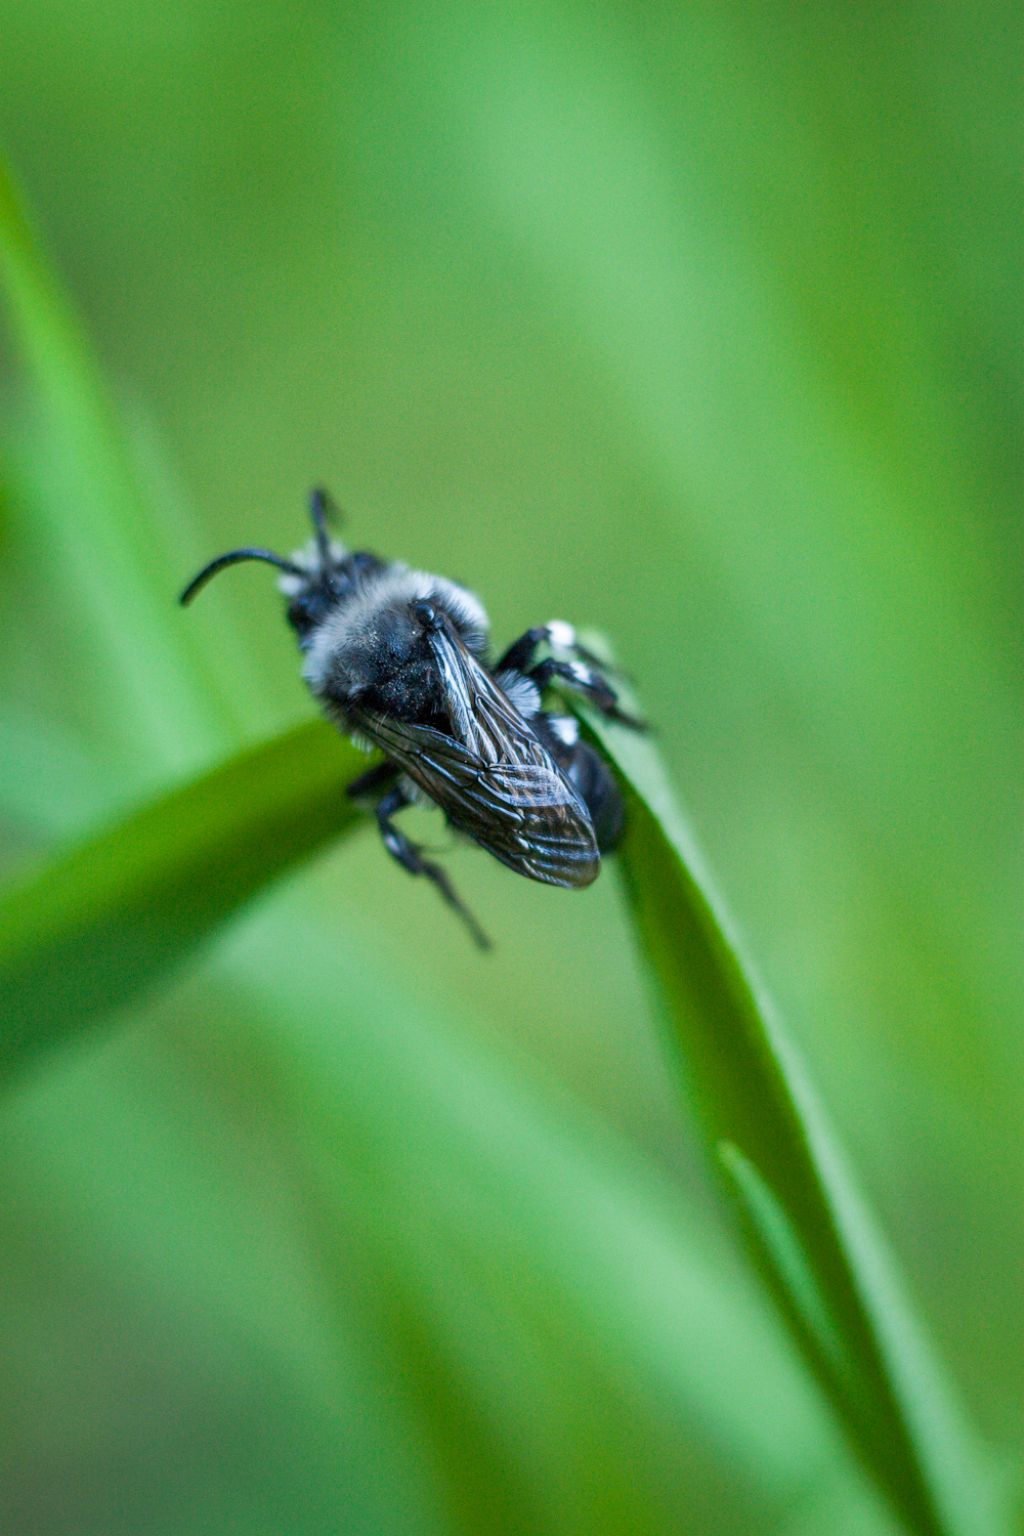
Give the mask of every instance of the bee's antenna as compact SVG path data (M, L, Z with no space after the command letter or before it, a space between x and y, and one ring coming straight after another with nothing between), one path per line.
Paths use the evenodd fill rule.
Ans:
M179 602L183 605L189 604L199 590L216 574L226 567L245 560L257 560L266 562L288 573L302 577L309 574L297 565L270 551L262 548L246 547L225 553L209 562L192 580L180 595Z
M312 490L309 501L311 517L315 530L317 545L323 569L327 571L331 564L329 521L338 519L339 513L336 503L325 489L319 487Z

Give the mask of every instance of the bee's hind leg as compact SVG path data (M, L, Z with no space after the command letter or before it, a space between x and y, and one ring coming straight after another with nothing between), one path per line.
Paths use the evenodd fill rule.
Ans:
M462 918L478 946L483 949L491 948L490 940L457 895L446 874L440 867L424 857L420 848L398 829L393 818L410 803L401 785L397 785L381 798L376 807L376 816L385 848L394 859L411 874L424 876L436 886L444 899Z

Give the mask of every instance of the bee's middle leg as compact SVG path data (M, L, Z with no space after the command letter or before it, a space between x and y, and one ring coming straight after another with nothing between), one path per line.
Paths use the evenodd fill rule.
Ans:
M581 643L574 627L564 620L552 620L543 625L532 627L510 645L494 666L494 671L514 670L525 673L532 663L539 648L545 644L557 651L571 654L590 664L598 666L602 665L600 658Z
M372 767L352 781L346 788L348 798L357 799L376 793L393 785L399 774L399 769L396 764L386 761Z
M443 869L423 856L422 849L408 838L395 824L394 817L410 803L400 783L381 798L376 807L376 816L385 848L396 861L411 874L424 876L435 885L446 902L462 917L477 944L484 949L490 948L490 941L473 916L461 901Z
M567 662L559 659L549 658L529 670L526 674L542 693L552 681L560 682L564 689L583 695L606 717L638 731L648 730L647 723L619 708L617 694L603 673L596 668L582 661Z

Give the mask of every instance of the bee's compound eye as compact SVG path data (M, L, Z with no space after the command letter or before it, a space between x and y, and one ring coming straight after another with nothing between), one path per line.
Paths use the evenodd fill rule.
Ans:
M439 627L440 622L436 608L431 602L424 600L414 603L412 609L414 617L425 629L434 630Z

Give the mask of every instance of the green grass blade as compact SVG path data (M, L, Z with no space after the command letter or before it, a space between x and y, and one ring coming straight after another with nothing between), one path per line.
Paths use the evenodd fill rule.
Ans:
M0 1084L43 1049L77 1037L94 1016L128 1002L183 960L239 907L276 877L353 825L359 814L343 789L366 759L317 720L243 753L60 856L0 895Z
M651 744L593 719L589 722L620 770L628 797L630 824L621 864L640 944L651 968L677 1060L712 1156L732 1199L738 1198L756 1258L803 1352L826 1389L857 1451L912 1530L937 1536L992 1536L1003 1529L996 1485L984 1453L976 1446L900 1283L892 1258L844 1163L840 1146L784 1028L740 952L731 924Z
M27 471L30 494L13 498L11 512L22 515L21 536L49 572L48 601L61 608L61 625L73 625L73 648L87 653L89 666L115 686L107 690L120 706L93 719L94 735L104 735L122 771L148 771L156 759L178 772L193 768L205 750L211 757L224 749L233 715L195 632L168 622L181 573L172 565L115 398L74 305L46 253L12 175L0 155L0 307L9 320L14 352L28 387L27 397L36 431L36 447Z
M733 1143L722 1143L719 1148L719 1160L748 1221L750 1238L761 1257L764 1272L782 1307L790 1314L793 1325L802 1331L807 1352L829 1388L844 1394L854 1384L842 1376L845 1363L842 1336L801 1241L777 1197L756 1168Z

